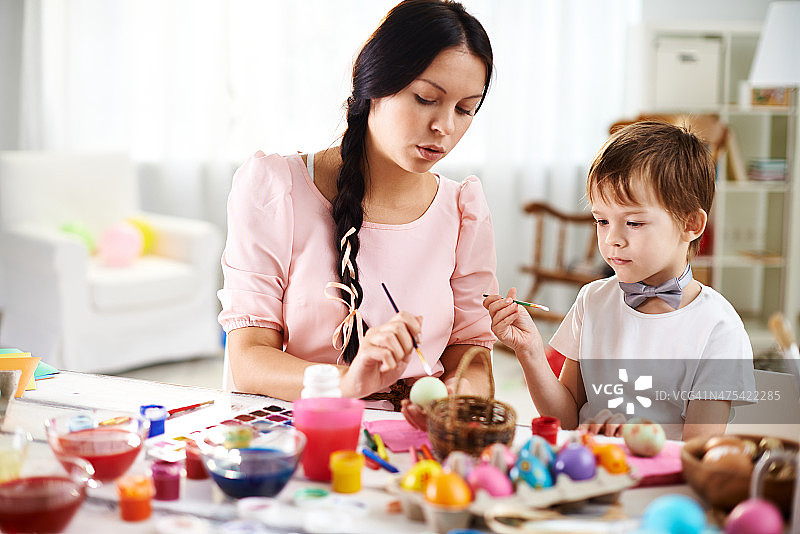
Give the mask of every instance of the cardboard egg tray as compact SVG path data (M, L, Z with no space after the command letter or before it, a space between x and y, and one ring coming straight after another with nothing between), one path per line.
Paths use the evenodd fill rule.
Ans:
M615 502L621 491L638 485L639 478L635 470L622 474L610 474L603 467L598 467L595 477L589 480L575 481L564 475L558 476L554 485L548 488L535 489L523 482L516 483L516 493L507 497L493 497L483 491L478 491L473 502L469 505L469 511L474 515L481 517L489 515L503 515L519 510L544 509L560 505L581 506L591 501L607 503ZM421 520L425 502L422 493L406 491L400 487L401 476L397 475L390 479L387 488L389 492L398 496L403 504L404 512L409 519Z

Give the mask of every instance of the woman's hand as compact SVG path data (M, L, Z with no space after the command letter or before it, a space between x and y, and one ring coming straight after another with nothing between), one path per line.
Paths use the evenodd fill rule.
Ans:
M505 299L497 295L490 295L484 299L483 305L489 312L491 319L491 329L501 342L516 352L528 350L536 343L541 341L541 337L534 323L529 314L513 301L516 297L516 289L511 287Z
M413 348L412 336L417 337L421 330L422 318L413 316L407 312L402 311L390 319L387 323L369 328L364 336L354 360L342 377L341 386L343 396L361 398L378 391L385 390L399 380L409 364L409 358Z

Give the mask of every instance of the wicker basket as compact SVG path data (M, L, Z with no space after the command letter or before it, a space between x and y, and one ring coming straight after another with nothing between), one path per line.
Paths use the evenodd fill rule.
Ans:
M455 375L457 380L454 393L446 398L435 401L428 409L427 434L436 454L443 460L453 449L463 451L473 456L479 456L484 448L493 443L502 443L510 446L514 437L516 421L516 411L506 403L494 399L495 385L491 371L489 351L481 347L475 347L468 350L461 359ZM489 377L490 387L489 398L458 394L462 376L476 355L481 357Z

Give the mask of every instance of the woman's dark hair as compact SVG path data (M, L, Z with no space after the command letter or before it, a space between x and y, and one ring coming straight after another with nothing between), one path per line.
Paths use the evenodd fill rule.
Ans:
M463 45L474 55L483 61L486 67L486 76L482 96L476 110L480 108L489 86L493 68L493 57L489 38L479 21L467 12L460 3L446 0L405 0L393 8L363 46L354 64L352 79L353 89L346 106L347 127L342 137L341 148L342 164L337 177L337 192L333 202L333 218L336 226L335 245L339 252L338 268L341 282L355 293L355 307L360 306L364 296L358 278L356 259L359 249L358 233L363 223L363 201L365 193L365 141L371 100L396 94L416 79L443 50ZM358 336L354 330L343 352L343 360L349 364L354 359L359 347ZM354 271L342 267L348 241L350 246L349 257ZM351 228L355 229L342 247L342 240ZM349 294L342 297L349 301Z

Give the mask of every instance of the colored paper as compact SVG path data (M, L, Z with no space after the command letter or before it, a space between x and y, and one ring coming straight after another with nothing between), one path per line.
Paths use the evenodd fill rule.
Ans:
M653 457L640 457L631 455L624 443L620 443L621 447L625 450L628 462L638 473L641 479L637 487L678 484L683 483L682 465L680 457L683 442L677 441L666 441L664 447L660 453Z
M386 447L394 453L407 452L412 445L416 448L420 448L422 444L430 445L426 432L416 429L403 419L396 419L394 420L386 420L364 421L364 427L371 433L380 435Z
M60 372L58 369L42 361L40 361L35 370L34 375L34 379L49 377Z
M30 353L20 351L19 349L11 348L4 349L0 349L0 360L9 359L19 360L23 358L29 358L31 357ZM34 390L36 389L33 370L27 379L25 378L26 374L24 370L20 379L20 384L24 386L23 390ZM22 370L22 366L20 366L10 368L10 370L16 369ZM4 367L0 370L9 370L9 368ZM40 358L36 358L37 364ZM20 394L15 396L18 397L22 395Z
M33 377L35 369L41 358L39 357L32 357L27 353L9 353L5 354L0 354L0 370L20 370L22 371L18 387L14 398L20 398L25 390L31 389L35 389L35 383Z

